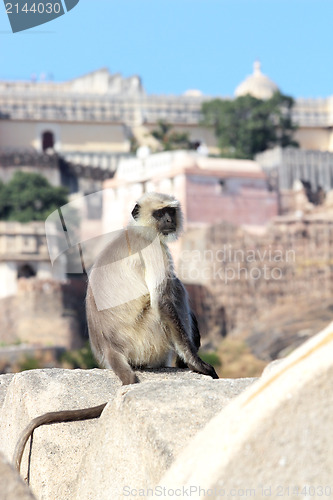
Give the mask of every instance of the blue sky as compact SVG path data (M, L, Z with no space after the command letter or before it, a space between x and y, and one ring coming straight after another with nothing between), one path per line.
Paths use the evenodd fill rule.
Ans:
M252 71L253 61L258 58L262 64L262 71L275 81L283 92L298 97L324 97L333 94L333 4L332 0L80 0L79 4L71 11L49 23L21 33L12 34L3 2L0 7L0 79L30 79L31 75L52 74L57 81L69 79L105 66L113 72L119 72L126 76L139 74L148 93L179 94L190 88L197 88L209 95L232 95L236 86Z

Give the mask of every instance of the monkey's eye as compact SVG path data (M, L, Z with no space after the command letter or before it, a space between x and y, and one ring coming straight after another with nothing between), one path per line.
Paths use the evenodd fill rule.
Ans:
M164 214L164 210L157 210L153 212L153 217L158 220L162 218Z

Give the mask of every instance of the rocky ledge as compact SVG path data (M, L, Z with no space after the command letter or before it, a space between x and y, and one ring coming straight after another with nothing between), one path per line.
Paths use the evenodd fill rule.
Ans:
M149 496L189 497L194 498L229 496L242 497L248 492L258 497L269 496L308 495L330 498L333 494L333 443L330 438L333 434L333 324L270 369L259 379L225 379L215 380L187 371L173 369L139 372L140 384L123 387L110 370L69 370L55 369L33 370L13 375L0 375L0 489L2 499L13 500L33 498L49 500L103 500ZM99 419L46 425L35 430L32 442L28 442L21 466L21 475L28 478L30 487L26 486L9 464L20 433L32 418L49 411L89 407L108 402Z

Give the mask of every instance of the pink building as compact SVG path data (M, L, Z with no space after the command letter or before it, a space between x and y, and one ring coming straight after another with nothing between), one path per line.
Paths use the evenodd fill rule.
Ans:
M127 224L130 212L136 201L144 192L151 191L163 192L174 195L181 202L187 226L195 226L211 224L226 221L240 225L264 226L273 216L278 215L278 206L276 193L269 191L266 175L257 162L250 160L238 160L232 159L210 158L195 152L181 151L173 151L154 154L143 158L135 158L121 161L114 179L104 181L105 194L104 199L103 222L104 230L110 231L118 229Z

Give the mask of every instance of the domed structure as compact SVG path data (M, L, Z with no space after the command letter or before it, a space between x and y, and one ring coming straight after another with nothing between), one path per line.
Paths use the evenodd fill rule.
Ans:
M254 97L265 100L271 98L274 93L279 90L277 85L265 75L261 71L261 65L259 61L255 61L253 68L253 74L249 76L236 88L235 92L235 96L238 97L243 96L249 94Z

